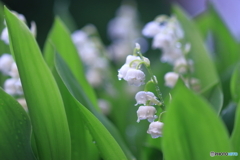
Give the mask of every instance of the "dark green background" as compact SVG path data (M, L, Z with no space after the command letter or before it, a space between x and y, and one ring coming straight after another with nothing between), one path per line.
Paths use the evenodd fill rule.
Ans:
M72 16L73 20L75 23L75 28L80 28L87 24L91 23L95 25L99 31L102 38L105 44L109 44L109 40L107 36L107 24L115 15L117 8L121 5L122 1L120 0L65 0L1 0L7 7L20 13L24 14L28 22L33 21L37 22L37 29L38 33L37 35L37 39L41 47L43 47L44 42L54 19L54 15L63 13L68 12L70 16ZM157 15L162 14L169 14L170 10L170 1L166 0L138 0L136 1L140 15L140 18L143 23L153 20Z

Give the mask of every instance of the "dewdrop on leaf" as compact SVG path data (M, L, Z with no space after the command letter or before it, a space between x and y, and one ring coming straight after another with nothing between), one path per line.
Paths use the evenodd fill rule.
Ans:
M158 122L154 122L150 123L147 133L151 135L153 139L154 138L162 137L162 129L164 125L164 123L157 121Z
M157 112L155 108L156 107L150 106L140 106L138 110L137 109L137 114L138 118L137 121L139 124L140 120L142 120L146 119L150 122L152 122L158 117L154 114Z

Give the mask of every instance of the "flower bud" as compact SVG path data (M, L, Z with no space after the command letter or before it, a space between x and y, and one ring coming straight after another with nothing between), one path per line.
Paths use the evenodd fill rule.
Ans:
M154 114L157 112L155 108L156 107L150 106L140 106L138 110L137 111L137 115L138 117L137 122L140 122L140 120L148 119L149 122L152 122L158 117Z
M150 134L151 134L152 138L155 138L162 137L162 130L164 123L157 121L158 122L154 122L150 123L147 133Z
M123 77L128 83L130 85L138 86L138 87L144 84L145 76L144 72L143 72L140 70L135 69L131 68L127 71L127 73L125 77Z
M171 88L173 88L175 85L179 77L179 75L177 73L173 72L170 72L166 73L164 77L165 81L165 85Z
M135 48L138 50L142 49L141 48L139 43L135 43Z

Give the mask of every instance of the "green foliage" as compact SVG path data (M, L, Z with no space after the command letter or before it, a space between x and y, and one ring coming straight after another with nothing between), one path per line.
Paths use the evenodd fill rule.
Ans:
M11 51L17 65L29 111L28 113L9 95L0 88L0 159L7 160L19 159L36 160L97 160L101 159L108 160L132 160L136 159L145 160L151 159L180 160L224 159L224 157L210 157L210 152L240 152L240 86L240 55L240 46L231 35L217 14L213 7L193 22L180 7L174 5L173 11L184 31L184 38L181 43L191 43L191 50L186 56L194 61L194 73L189 75L200 80L200 89L195 92L186 87L180 79L173 90L164 86L164 74L170 71L173 66L161 62L157 59L151 60L151 69L156 76L164 98L167 110L160 119L164 122L163 137L154 140L146 133L148 122L136 123L136 109L134 97L136 92L142 90L151 91L157 94L155 83L151 82L147 83L145 88L139 88L131 93L127 91L126 82L118 82L116 66L109 62L109 68L105 68L108 73L106 77L107 81L98 89L94 90L87 80L85 74L84 62L79 58L79 54L71 38L71 34L66 26L60 19L56 18L45 43L43 57L34 37L25 24L6 8L0 8L0 22L2 22L4 12L9 33L10 43L10 49L4 42L0 41L0 54ZM112 112L107 117L103 115L97 102L98 98L106 98L112 105ZM215 45L214 54L210 54L204 44L204 40L211 29ZM105 48L101 44L99 34L90 34L91 39L97 38L101 54L105 54ZM1 74L1 82L9 77ZM158 112L162 112L162 108L155 106ZM228 159L239 159L239 157L228 157ZM146 80L152 78L146 74ZM5 26L0 25L0 30Z
M97 101L95 95L95 94L92 88L88 83L85 77L85 74L82 62L81 61L75 46L71 40L71 36L68 30L58 17L54 20L54 24L48 37L47 43L45 45L44 52L44 56L46 60L50 66L50 68L52 67L54 60L53 62L54 57L52 50L53 50L61 55L66 62L69 67L74 75L81 86L83 90L89 98L95 107L98 108L97 105Z
M0 90L0 118L1 116L0 126L1 130L0 135L0 159L7 160L19 159L36 160L32 151L31 146L30 140L31 130L31 125L29 117L22 107L18 103L14 98L7 94L1 89Z
M233 147L233 151L240 153L240 144L239 146L240 140L239 134L240 132L240 103L238 103L237 109L235 117L235 122L233 132L231 136L231 140ZM239 157L239 156L235 158L239 160Z
M210 156L210 151L221 152L225 152L232 151L227 132L221 120L206 101L188 89L182 84L178 83L172 94L173 99L168 108L166 116L164 120L165 124L164 132L163 137L163 150L165 158L167 160L177 159L182 160L189 159L200 160L205 159L203 160L213 159ZM217 159L225 159L225 157L217 157ZM233 157L229 157L229 159L233 159Z
M110 132L114 137L122 148L129 159L132 159L133 157L133 156L129 150L127 148L119 134L115 127L100 113L94 108L91 102L82 90L80 86L76 83L76 79L75 78L69 69L66 64L63 60L58 54L55 61L56 61L55 66L56 64L56 69L63 82L66 86L69 91L79 102L83 102L86 106L101 122Z
M91 143L91 144L95 144L98 148L100 152L101 157L107 160L117 159L126 160L127 158L118 144L100 121L88 110L83 105L79 103L79 101L75 99L73 95L67 90L66 86L65 85L64 96L67 96L67 104L72 103L68 110L72 110L76 112L75 115L76 115L75 118L78 117L80 118L78 119L84 121L76 126L78 126L78 128L87 128L91 134L93 138L92 140L88 139L89 141L90 142L85 142L84 145ZM78 146L78 153L81 150L82 153L86 154L86 156L94 156L93 152L89 152L86 148L81 148ZM84 139L83 140L78 143L83 143ZM83 133L87 131L85 130L87 129L83 130ZM82 136L75 137L77 138L83 136L81 135ZM70 114L72 116L75 114ZM81 123L82 127L78 125L80 125ZM62 81L62 85L64 85L63 83ZM78 123L80 122L79 120ZM96 156L95 159L97 158Z
M199 32L194 24L190 19L183 11L180 7L174 5L173 9L176 16L181 23L181 25L183 28L185 32L185 40L186 42L190 42L191 46L191 49L189 54L189 58L193 59L194 63L194 66L195 70L193 76L198 78L200 80L201 84L201 89L200 93L205 97L207 98L210 103L218 114L221 110L223 102L223 97L221 89L221 87L219 84L219 79L213 62L212 62L208 52L205 47L203 41Z
M215 65L218 71L220 79L222 83L222 87L224 92L224 105L226 105L231 101L230 88L230 78L234 68L237 63L239 62L240 58L240 46L238 41L234 38L225 24L221 18L218 14L214 7L211 3L209 3L207 11L196 18L195 17L195 21L202 34L202 36L205 40L207 36L210 36L213 42L212 51L212 57L215 63Z
M33 133L35 138L40 160L43 159L62 160L71 159L71 151L70 153L71 146L70 135L68 127L66 115L62 99L59 90L52 74L44 61L39 48L32 34L24 23L22 22L13 14L5 7L5 13L7 25L8 26L11 48L12 53L14 54L20 75L21 80L25 96L29 110L29 114L31 119L33 129Z
M231 92L232 98L236 103L240 101L240 84L239 86L240 82L240 62L236 67L233 73L231 80Z

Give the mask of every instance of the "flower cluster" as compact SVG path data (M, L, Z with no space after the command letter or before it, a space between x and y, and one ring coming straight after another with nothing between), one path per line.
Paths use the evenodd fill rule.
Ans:
M104 86L104 89L112 95L115 95L115 91L114 89L108 81L109 76L109 72L106 71L106 68L108 68L108 60L106 56L106 51L103 45L102 44L97 32L96 28L92 25L88 25L86 26L80 30L76 30L72 35L72 39L78 51L78 53L84 64L86 73L85 74L88 81L94 88L99 90L103 89L100 87ZM108 115L111 111L111 106L109 102L107 100L103 99L98 99L98 105L104 115Z
M9 42L8 30L6 26L2 31L1 36L1 40L5 42L8 46ZM31 23L31 25L30 29L33 35L36 36L37 32L36 24L33 20ZM24 15L18 13L14 11L12 11L17 17L25 23L26 23L26 19L25 19ZM6 23L4 20L4 24L6 25Z
M73 33L72 35L72 39L78 51L79 55L84 63L86 70L86 76L89 83L94 87L99 87L103 83L105 74L105 69L106 69L108 65L106 57L105 58L102 52L104 52L101 48L100 40L95 36L92 36L97 32L94 26L92 25L87 25L89 26L85 26L82 30L78 30Z
M146 24L142 31L143 35L150 38L153 38L153 45L152 43L153 48L157 48L162 50L162 54L161 59L162 62L166 62L173 65L173 72L166 73L164 77L165 81L165 85L171 88L174 87L179 77L183 79L187 87L189 87L195 90L199 90L200 86L199 80L190 76L194 71L194 63L192 59L187 58L187 54L189 53L191 46L189 43L182 45L181 41L184 37L184 33L179 22L174 16L169 17L162 15L164 16L158 16L155 20L150 22Z
M123 79L127 81L129 85L139 86L143 85L145 80L145 76L144 72L140 70L141 66L141 65L144 61L141 60L139 56L129 55L128 55L126 59L126 61L124 65L118 70L118 76L119 80Z
M160 16L155 19L155 20L150 22L146 24L142 31L142 34L147 37L152 38L153 38L153 45L152 43L153 48L157 48L162 50L162 54L161 59L162 62L167 62L172 64L176 61L175 60L181 57L182 57L179 40L184 37L184 33L179 23L175 17Z
M15 97L19 103L24 109L26 111L28 111L26 100L25 100L21 82L19 75L18 69L16 64L11 54L9 54L5 53L1 55L0 60L0 72L4 75L8 77L8 79L6 79L3 85L3 90L4 88L5 92ZM1 36L1 40L5 42L5 44L9 45L9 40L8 29L6 25L6 23L4 20L4 25L6 26L2 31ZM35 36L36 38L37 30L36 23L33 21L32 20L30 30L34 37ZM24 15L18 13L14 11L12 11L19 19L25 23L26 23L26 19L25 19Z
M158 121L154 122L154 121L157 117L156 113L158 112L154 106L155 105L161 106L162 104L154 94L153 92L145 91L139 91L135 96L136 101L136 105L142 105L138 108L137 113L137 118L138 116L137 122L147 119L150 123L149 129L148 129L147 133L151 134L152 138L157 138L161 136L162 136L162 131L163 123ZM142 64L143 64L149 69L150 65L150 61L145 57L142 56L140 52L140 45L136 44L134 55L129 55L127 56L125 64L118 70L118 76L119 80L123 79L127 81L129 85L140 86L144 84L145 76L144 72L140 69Z
M137 10L135 6L136 5L124 4L117 10L116 17L111 20L108 25L108 34L112 42L108 48L108 50L110 54L110 58L116 62L122 62L129 53L131 53L132 49L132 43L141 36L140 33L138 16Z
M2 73L3 74L12 77L8 79L7 79L4 84L4 89L8 94L13 95L21 95L23 94L21 82L19 76L18 70L16 64L13 59L11 55L9 54L3 54L0 58L0 70Z
M21 81L19 75L17 66L13 59L12 55L5 53L0 58L0 71L2 74L7 76L11 78L6 79L4 83L3 88L5 91L7 93L13 96L20 97L18 96L23 97L23 93ZM17 100L22 106L26 111L28 111L26 103L26 100L23 98L18 98Z

